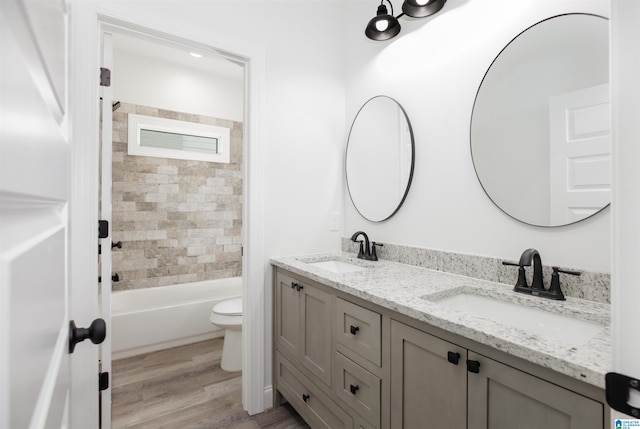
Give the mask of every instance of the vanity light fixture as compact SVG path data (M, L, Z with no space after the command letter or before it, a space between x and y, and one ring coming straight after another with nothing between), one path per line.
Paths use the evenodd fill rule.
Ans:
M398 19L404 15L415 18L423 18L434 14L440 10L446 2L446 0L404 0L402 7L403 13L394 18L393 13L393 6L390 0L382 0L377 10L377 15L369 21L365 31L366 36L371 40L382 41L390 39L394 37L399 33L401 28ZM391 6L391 15L388 14L388 10L384 3L385 1Z

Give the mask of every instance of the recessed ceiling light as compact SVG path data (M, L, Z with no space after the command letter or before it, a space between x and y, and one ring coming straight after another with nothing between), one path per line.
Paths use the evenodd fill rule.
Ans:
M202 58L202 55L194 52L190 52L190 55L193 57L198 58Z

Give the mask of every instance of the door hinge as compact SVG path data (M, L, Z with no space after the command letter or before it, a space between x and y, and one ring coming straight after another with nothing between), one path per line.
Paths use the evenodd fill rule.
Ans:
M606 400L610 407L615 410L638 418L640 417L640 408L637 408L629 403L631 388L640 391L640 380L621 374L610 372L605 375Z
M102 86L109 87L111 82L111 72L109 69L105 68L100 68L100 86Z
M99 223L98 232L98 238L100 239L107 238L109 235L109 222L106 220L99 220L98 223Z
M105 390L109 388L109 372L102 372L100 373L99 374L99 391L101 391Z
M120 274L116 273L111 276L112 282L119 282L120 280L119 275ZM101 283L101 276L98 276L98 282Z

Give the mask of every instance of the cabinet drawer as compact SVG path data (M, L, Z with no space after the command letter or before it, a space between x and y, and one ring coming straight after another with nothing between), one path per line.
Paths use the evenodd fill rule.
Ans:
M337 300L337 341L357 354L361 356L377 366L381 366L381 315L375 312L349 302L339 298Z
M339 429L353 429L353 419L336 404L291 363L279 353L276 353L276 380L279 391L308 423L314 428Z
M336 385L335 390L338 397L376 427L380 427L381 385L381 380L340 353L336 352Z

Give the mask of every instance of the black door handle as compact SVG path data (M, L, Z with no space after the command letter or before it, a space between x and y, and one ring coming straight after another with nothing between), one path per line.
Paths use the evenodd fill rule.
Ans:
M76 344L83 341L88 338L90 339L93 344L99 344L103 342L106 337L106 324L104 320L99 317L92 322L89 328L78 328L73 320L70 321L69 342L69 353L73 353Z

